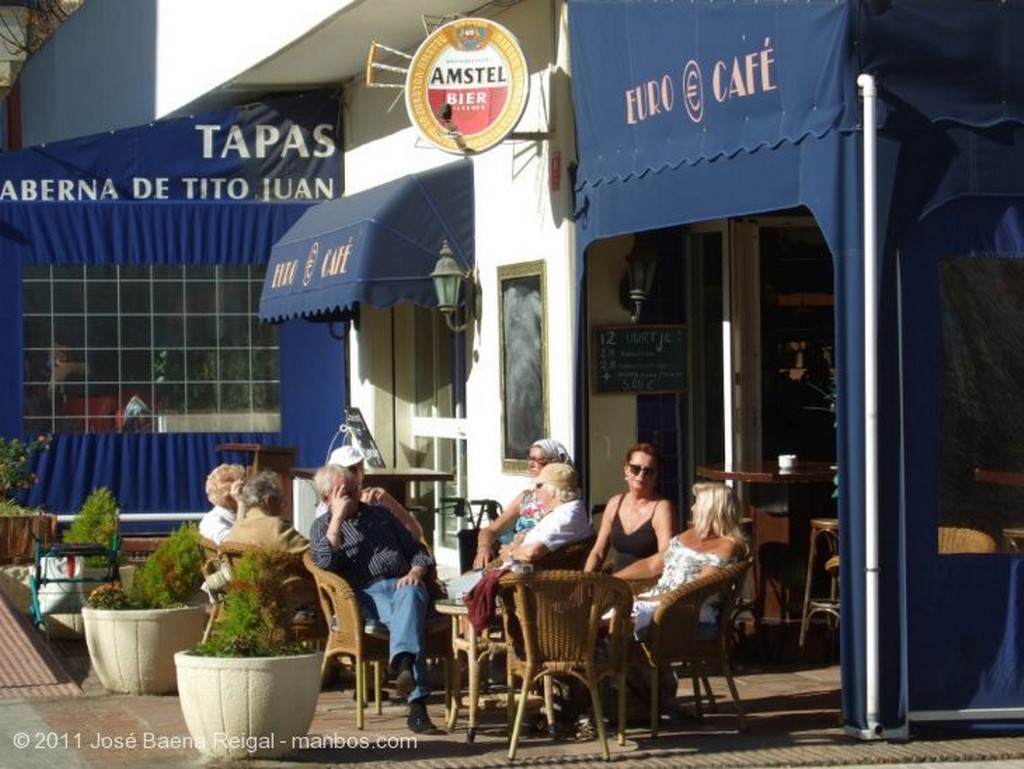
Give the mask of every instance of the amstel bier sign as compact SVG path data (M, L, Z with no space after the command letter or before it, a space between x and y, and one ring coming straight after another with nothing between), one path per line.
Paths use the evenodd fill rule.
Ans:
M514 129L522 114L528 97L529 77L525 58L516 38L503 26L487 19L463 18L448 23L435 30L419 47L410 66L406 83L406 105L411 119L425 138L438 148L453 153L462 154L486 151L499 143Z

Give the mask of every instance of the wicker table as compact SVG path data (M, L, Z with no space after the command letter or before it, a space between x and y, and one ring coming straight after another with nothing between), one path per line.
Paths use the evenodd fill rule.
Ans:
M468 698L468 719L467 742L474 742L478 723L477 718L479 709L481 673L485 661L489 660L494 650L494 642L479 634L468 620L468 608L462 600L449 598L436 601L434 605L438 613L451 617L451 627L454 670L453 680L457 686L461 686L461 669L459 665L459 652L466 655L469 687ZM449 731L453 730L457 721L460 699L456 691L448 717L447 727Z

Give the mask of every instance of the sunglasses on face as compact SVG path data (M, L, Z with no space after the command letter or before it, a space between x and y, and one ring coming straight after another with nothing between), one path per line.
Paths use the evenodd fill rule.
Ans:
M644 466L632 463L628 463L627 466L629 471L633 476L642 477L653 476L656 472L656 468L652 466Z

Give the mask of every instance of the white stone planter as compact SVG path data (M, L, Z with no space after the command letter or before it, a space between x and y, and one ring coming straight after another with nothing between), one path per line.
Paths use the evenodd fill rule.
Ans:
M192 648L200 641L206 624L206 609L202 606L188 606L174 609L118 610L82 608L82 617L91 664L101 683L107 691L134 694L165 694L175 692L177 683L174 656L176 652Z
M179 699L185 720L196 749L205 756L232 759L281 757L297 749L294 738L306 735L313 718L320 689L321 652L291 656L250 658L205 657L179 651L174 657L177 670Z

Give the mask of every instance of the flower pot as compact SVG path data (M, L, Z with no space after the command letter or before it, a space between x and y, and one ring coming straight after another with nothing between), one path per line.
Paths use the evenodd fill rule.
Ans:
M296 750L295 738L306 734L312 721L320 689L321 652L279 657L206 657L180 651L174 657L177 672L179 700L186 723L196 749L205 756L231 759L280 757Z
M206 621L206 610L202 605L168 609L128 610L82 608L82 617L91 664L104 688L109 691L132 694L166 694L176 691L177 680L174 662L175 653L195 646L202 637Z

